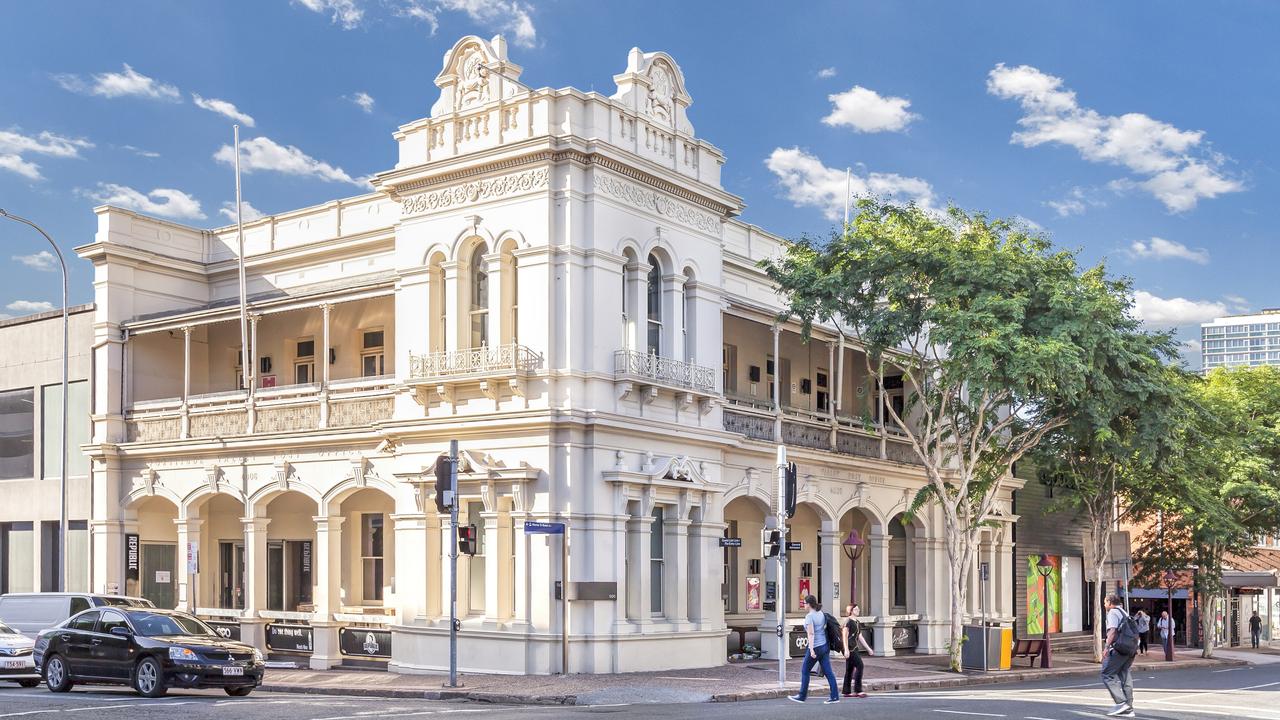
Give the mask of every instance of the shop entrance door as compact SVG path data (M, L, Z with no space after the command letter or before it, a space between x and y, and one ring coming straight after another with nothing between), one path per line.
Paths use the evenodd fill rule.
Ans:
M219 607L226 609L244 609L244 581L245 563L244 544L240 542L219 542Z
M267 606L268 610L280 611L284 610L284 542L268 542L267 553Z
M149 600L158 607L171 609L176 607L176 544L141 543L141 592L143 597Z

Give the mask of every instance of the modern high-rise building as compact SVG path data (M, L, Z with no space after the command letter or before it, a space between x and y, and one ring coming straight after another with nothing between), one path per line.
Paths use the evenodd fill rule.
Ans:
M1202 357L1202 368L1206 371L1218 367L1280 365L1280 308L1269 308L1255 314L1225 316L1201 325Z

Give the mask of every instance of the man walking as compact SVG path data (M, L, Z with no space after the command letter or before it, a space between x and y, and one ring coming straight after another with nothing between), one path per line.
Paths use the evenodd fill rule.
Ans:
M1103 656L1101 678L1116 705L1106 714L1113 717L1135 717L1133 706L1133 690L1130 670L1136 655L1137 645L1137 623L1123 611L1121 598L1114 593L1105 598L1107 635Z
M1249 625L1252 647L1256 649L1260 647L1260 638L1262 622L1258 612L1254 610L1249 620Z
M860 607L855 603L847 606L846 611L847 619L842 627L843 645L847 659L842 692L843 697L866 698L867 694L863 690L863 681L864 665L858 650L859 646L865 648L868 654L872 654L872 650L862 633L862 628L858 618Z
M798 695L788 696L789 700L802 703L806 701L810 679L810 671L815 663L820 664L829 685L830 696L823 704L833 704L839 702L837 684L830 660L830 646L826 633L826 616L820 609L820 603L814 595L809 595L804 599L809 610L804 619L804 626L808 641L808 649L802 662L800 691Z
M1139 654L1147 655L1148 649L1148 634L1150 630L1150 616L1146 614L1144 610L1140 609L1133 616L1138 625L1139 637Z

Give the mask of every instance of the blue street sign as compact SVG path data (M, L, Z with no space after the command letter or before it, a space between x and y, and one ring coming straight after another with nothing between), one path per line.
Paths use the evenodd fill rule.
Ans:
M565 534L565 524L556 522L527 521L523 524L525 533L540 534Z

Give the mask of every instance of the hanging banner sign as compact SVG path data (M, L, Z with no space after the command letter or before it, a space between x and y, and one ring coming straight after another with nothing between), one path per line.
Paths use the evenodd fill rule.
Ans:
M125 558L126 580L138 580L140 576L140 542L139 535L135 534L126 534L125 539Z
M344 627L339 630L340 650L342 654L368 657L391 658L392 638L390 631L381 629Z

